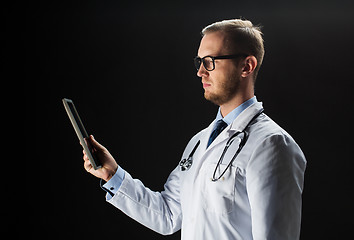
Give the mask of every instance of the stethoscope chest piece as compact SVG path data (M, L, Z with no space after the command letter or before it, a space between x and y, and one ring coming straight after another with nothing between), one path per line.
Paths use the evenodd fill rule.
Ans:
M185 171L189 169L192 165L192 157L187 158L189 159L182 159L180 163L181 169L181 171Z
M185 171L190 169L192 165L193 161L193 156L200 143L200 139L196 144L193 149L189 155L187 159L186 158L181 160L179 165L181 166L181 171Z

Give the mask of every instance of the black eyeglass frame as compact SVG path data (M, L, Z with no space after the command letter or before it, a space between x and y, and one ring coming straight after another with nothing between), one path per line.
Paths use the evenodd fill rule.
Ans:
M202 58L201 58L197 56L194 59L194 63L197 70L198 71L199 71L201 63L203 63L204 68L208 71L213 71L215 68L215 59L232 59L240 57L246 57L250 55L244 54L234 54L232 55L214 56L205 56ZM212 62L213 66L210 70L206 68L204 63L204 59L208 57L212 59Z

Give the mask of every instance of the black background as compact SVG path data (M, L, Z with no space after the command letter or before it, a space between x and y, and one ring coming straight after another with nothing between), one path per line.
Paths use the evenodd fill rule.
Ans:
M87 130L100 142L107 147L120 165L152 190L161 191L170 171L178 164L185 145L194 134L206 127L215 118L217 107L203 99L202 83L197 77L192 61L198 50L201 28L218 20L243 17L263 26L266 53L256 86L256 96L264 105L266 113L293 136L304 152L308 161L305 179L301 239L345 239L352 227L353 176L353 102L352 97L353 81L354 1L280 1L81 1L49 1L23 4L15 3L4 7L7 59L5 69L15 64L24 75L26 134L25 191L16 192L23 208L25 223L33 227L33 234L50 238L54 236L62 237L136 239L180 239L180 232L170 236L162 236L138 224L106 202L98 180L84 171L81 147L60 100L65 97L73 99Z

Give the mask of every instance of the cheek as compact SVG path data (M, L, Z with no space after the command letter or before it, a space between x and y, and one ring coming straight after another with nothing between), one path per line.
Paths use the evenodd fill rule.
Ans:
M214 89L219 90L223 88L227 82L227 81L229 77L225 73L221 72L216 72L215 74L211 75L210 74L210 79L213 85Z

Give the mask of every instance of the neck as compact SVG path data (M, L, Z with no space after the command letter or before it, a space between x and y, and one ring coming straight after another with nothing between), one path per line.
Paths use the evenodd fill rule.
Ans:
M236 94L234 98L233 98L229 101L221 105L220 106L220 110L223 117L224 117L230 113L233 110L239 106L246 101L254 97L254 94L252 90L252 93Z

